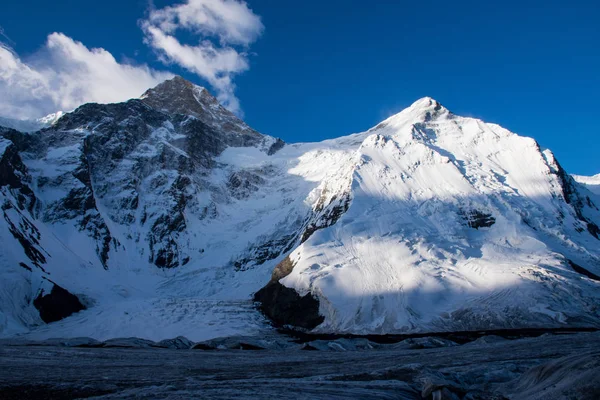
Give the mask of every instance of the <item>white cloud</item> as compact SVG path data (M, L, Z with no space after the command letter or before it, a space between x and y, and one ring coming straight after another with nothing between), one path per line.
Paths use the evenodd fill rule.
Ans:
M111 53L101 48L88 48L83 44L60 33L51 33L43 48L26 59L22 59L8 46L0 43L0 116L20 119L35 118L60 110L69 111L86 102L106 103L123 101L140 95L147 89L171 77L171 73L153 70L146 65L133 65L126 62L118 62ZM252 12L244 1L237 0L188 0L183 4L150 10L148 18L141 22L146 42L154 49L165 64L176 64L206 80L215 89L218 100L235 113L241 114L239 102L235 94L234 76L249 69L247 49L262 33L264 29L259 17ZM183 44L176 36L181 30L199 39L196 44Z
M216 90L218 100L233 112L241 113L239 101L235 95L235 88L233 77L249 68L247 49L263 32L264 27L259 17L250 10L245 2L236 0L188 0L184 4L151 10L147 19L141 22L141 26L146 36L146 43L157 51L162 61L166 63L174 63L203 78ZM184 44L175 35L180 29L199 36L199 43L195 45Z
M59 110L69 111L86 102L95 102L104 103L117 102L140 96L145 90L171 77L172 74L153 70L145 65L130 65L117 62L111 53L101 48L89 49L82 44L60 33L51 33L44 47L25 61L8 47L0 45L0 115L18 119L35 118Z
M264 28L259 17L250 10L245 2L236 0L188 0L187 3L151 11L147 21L158 27L166 33L172 33L181 28L189 30L205 36L216 36L224 43L244 45L248 45L252 43L261 35Z

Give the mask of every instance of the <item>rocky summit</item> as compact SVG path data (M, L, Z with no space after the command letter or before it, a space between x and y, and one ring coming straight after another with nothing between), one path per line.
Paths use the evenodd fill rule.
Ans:
M22 335L34 339L84 336L100 340L129 336L158 341L182 335L196 342L221 336L252 335L281 325L313 333L387 334L527 328L600 327L600 199L591 178L569 176L549 149L494 124L456 115L432 98L423 98L368 131L318 143L287 144L275 137L260 134L219 104L208 91L177 76L122 104L86 104L33 132L0 127L0 336Z

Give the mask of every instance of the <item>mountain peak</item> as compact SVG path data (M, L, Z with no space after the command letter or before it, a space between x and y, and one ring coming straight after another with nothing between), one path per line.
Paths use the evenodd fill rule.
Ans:
M203 87L196 85L180 76L176 76L171 79L165 81L153 88L147 90L141 97L143 102L156 109L170 113L190 115L195 117L202 118L209 110L222 109L221 112L230 113L222 107L214 97Z
M206 89L200 86L196 85L182 77L176 74L175 76L162 82L153 88L148 90L146 93L150 91L157 90L165 90L169 88L186 88L190 89L197 88L201 89L206 90Z
M424 122L446 117L452 113L436 100L430 97L423 97L414 102L408 107L384 120L372 129L379 129L385 127L391 127L397 130L401 126Z
M194 117L224 135L238 135L251 136L256 140L261 141L267 137L254 130L230 111L223 107L215 97L205 88L197 85L179 76L175 76L146 91L140 98L142 102L156 110L172 114L179 114ZM272 137L268 140L276 141Z
M431 112L440 113L448 111L441 103L434 99L430 97L423 97L414 102L408 109L416 112L423 113Z

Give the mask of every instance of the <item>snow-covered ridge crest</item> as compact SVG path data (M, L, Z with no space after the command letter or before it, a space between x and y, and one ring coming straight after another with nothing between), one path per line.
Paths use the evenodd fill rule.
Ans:
M574 179L580 183L596 185L600 185L600 173L595 175L591 176L573 175Z
M0 254L1 292L11 294L0 298L0 335L28 330L31 337L89 336L102 339L118 336L136 336L156 340L183 335L195 340L269 328L252 306L253 293L262 293L263 309L272 320L324 332L378 333L600 324L598 285L592 278L600 275L599 213L592 195L567 175L549 151L542 151L533 139L521 137L493 124L455 115L432 98L422 99L368 131L318 143L288 144L257 132L219 105L207 90L176 77L146 92L141 98L118 104L87 104L65 115L44 132L25 135L11 130L0 130L9 155L10 183L0 184L0 204L7 204L4 219L0 218L0 237L4 252ZM41 321L32 301L53 288L47 279L77 296L88 309L46 326ZM12 295L29 302L11 302Z
M39 130L50 126L57 122L65 113L61 111L57 111L57 112L49 114L43 117L37 119L27 120L21 120L13 119L5 117L0 117L0 126L18 130L22 132L34 132Z
M579 183L585 186L590 191L600 197L600 174L595 174L597 175L592 176L572 175L575 180Z

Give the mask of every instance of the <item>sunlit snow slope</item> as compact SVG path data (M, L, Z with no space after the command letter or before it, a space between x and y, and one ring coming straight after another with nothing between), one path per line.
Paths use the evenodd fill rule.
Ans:
M534 140L516 135L498 126L474 119L455 116L434 100L425 98L364 134L351 175L350 207L333 226L316 232L289 256L294 270L280 282L302 294L310 292L320 301L320 312L325 321L315 329L329 332L378 333L570 325L598 325L600 299L599 282L589 279L600 276L599 211L586 192L566 175L549 150L542 151Z
M424 98L369 131L319 143L289 144L257 132L219 105L207 91L177 77L124 104L86 104L39 132L26 133L0 128L0 276L0 337L23 333L32 338L86 336L104 339L131 335L156 340L183 335L195 340L234 334L254 334L270 328L267 320L252 306L255 292L263 293L263 310L273 321L323 332L379 333L546 326L600 326L600 283L594 280L600 273L600 215L591 192L564 172L549 150L542 151L532 139L520 137L492 124L453 115L433 99Z

